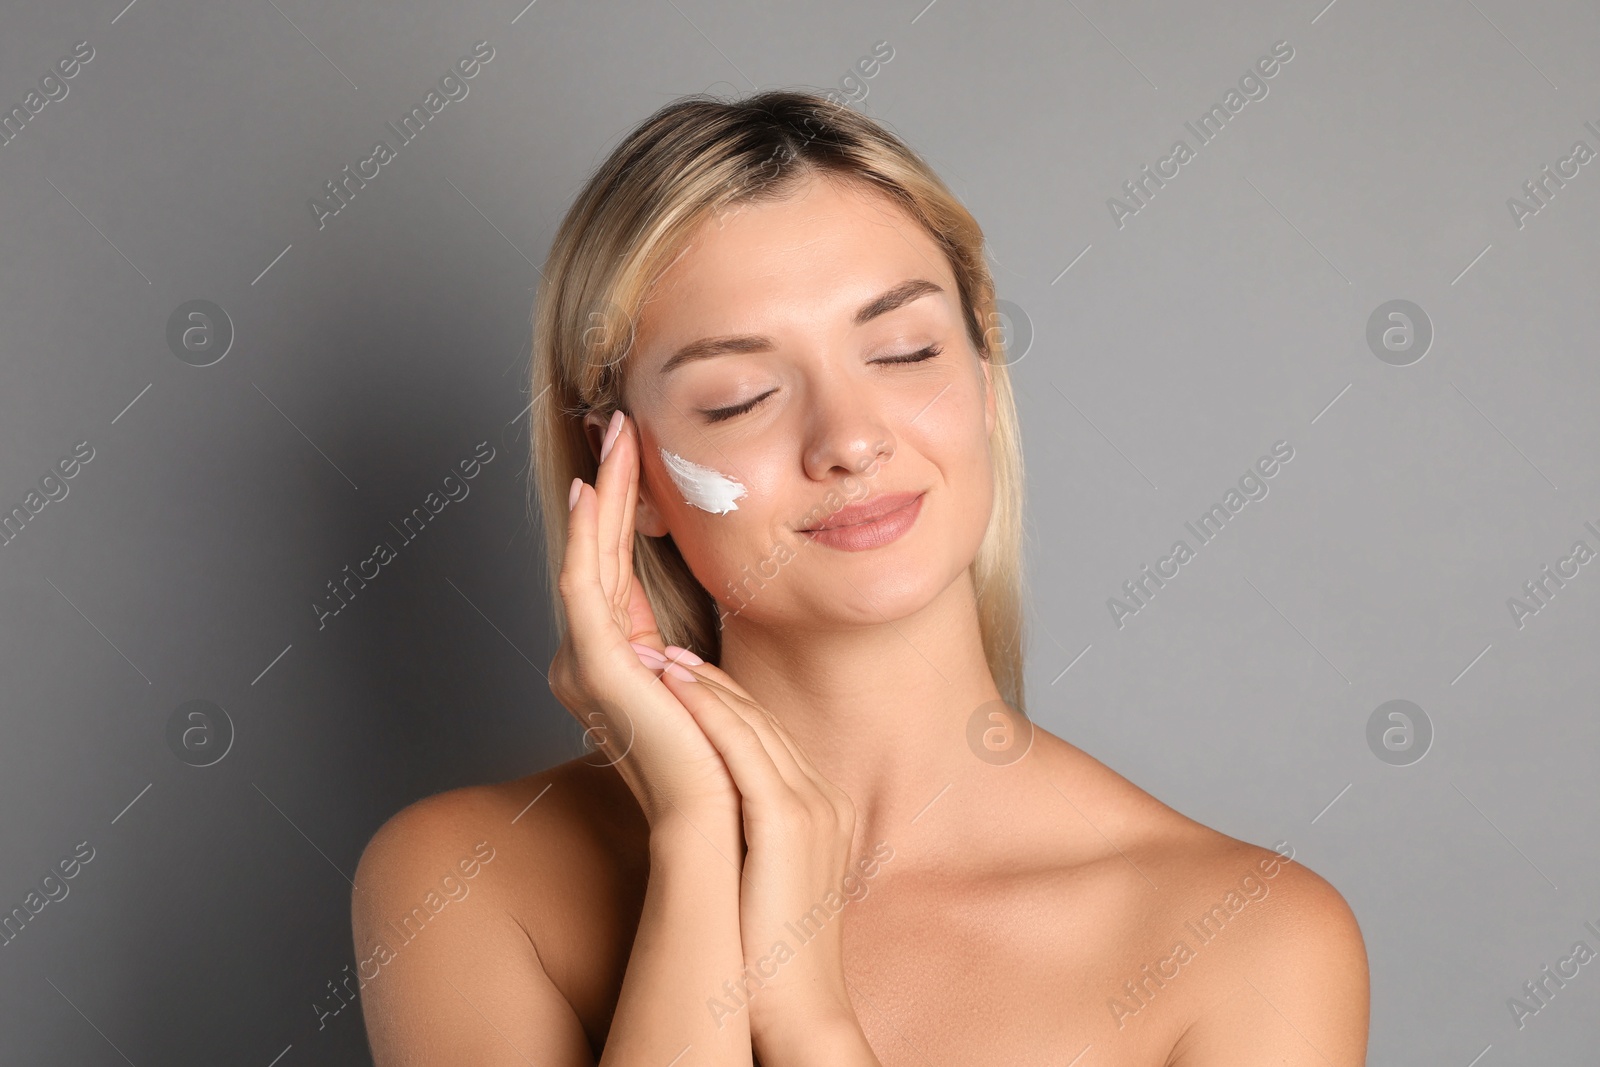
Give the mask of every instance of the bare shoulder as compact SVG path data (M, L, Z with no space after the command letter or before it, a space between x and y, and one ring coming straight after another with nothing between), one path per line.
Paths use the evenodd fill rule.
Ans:
M564 865L581 864L585 859L598 858L597 851L624 849L643 841L644 824L621 781L611 769L573 760L515 780L457 788L418 799L388 818L368 842L357 870L382 884L419 866L437 865L465 849L482 846L505 857L499 869L517 871L490 881L522 882L521 876L548 868L547 859L561 855Z
M377 1063L423 1062L422 1052L454 1055L472 1049L479 1063L512 1062L536 1050L554 1054L553 1063L590 1063L606 1026L604 991L618 940L618 916L629 914L640 852L637 809L614 771L574 760L521 779L454 789L417 800L388 818L368 841L358 864L352 897L352 925L369 1037Z
M457 788L417 800L387 819L367 844L358 867L353 913L360 928L364 907L436 884L445 871L464 872L463 860L475 855L485 856L475 868L473 890L493 899L494 908L514 921L535 948L545 969L560 981L563 962L593 945L584 940L585 918L605 919L605 907L625 909L635 890L641 893L648 866L648 828L632 797L613 769L575 759L521 779Z
M1205 1067L1259 1063L1353 1067L1364 1063L1369 1015L1369 976L1365 944L1356 916L1341 892L1297 855L1297 843L1279 840L1267 848L1231 837L1180 813L1081 750L1064 742L1048 746L1054 771L1074 784L1065 790L1085 817L1099 824L1111 851L1107 867L1143 901L1125 914L1139 955L1111 1011L1118 1021L1149 1015L1167 1019L1174 1041L1167 1063L1172 1067Z
M1206 1067L1253 1062L1326 1067L1357 1067L1365 1063L1370 1007L1369 971L1364 939L1352 908L1333 885L1295 856L1292 844L1280 841L1273 851L1230 839L1204 868L1207 890L1191 903L1185 927L1193 934L1191 958L1181 968L1210 968L1190 1017L1167 1062L1175 1067Z

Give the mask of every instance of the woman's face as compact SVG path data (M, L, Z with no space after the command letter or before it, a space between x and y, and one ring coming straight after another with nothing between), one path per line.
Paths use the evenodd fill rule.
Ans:
M640 317L627 371L625 408L639 427L643 467L636 528L652 537L670 533L694 575L728 612L773 624L809 626L901 618L933 600L969 567L988 525L993 494L989 439L995 413L986 370L965 331L956 284L942 251L918 224L884 196L851 183L813 178L785 202L742 206L707 222L665 273ZM905 505L877 522L859 526L862 508Z

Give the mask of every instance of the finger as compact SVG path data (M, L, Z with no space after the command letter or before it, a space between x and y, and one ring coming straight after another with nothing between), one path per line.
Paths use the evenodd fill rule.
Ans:
M647 645L657 652L662 651L665 643L656 623L655 615L643 585L630 568L629 595L627 613L627 627L629 639Z
M593 488L575 478L579 486L579 497L569 513L561 573L563 600L569 627L579 641L592 641L605 632L605 627L612 622L609 607L599 583L598 547L594 531L596 503Z
M821 775L809 773L800 763L795 746L777 727L775 718L758 704L724 687L705 670L709 665L697 663L691 675L699 684L714 689L729 709L754 731L787 784L794 790L816 789ZM676 646L668 646L666 652L667 672L675 677L682 677L673 672L683 669L681 655L694 655ZM719 669L710 669L725 677Z
M780 721L762 706L732 677L715 665L707 663L691 651L676 645L668 645L662 650L669 659L694 667L698 678L703 684L719 685L741 703L737 706L749 708L751 725L765 736L774 735L773 750L787 752L792 768L825 791L835 788L816 768L799 744L782 725Z
M670 660L661 652L649 645L638 641L629 641L630 645L636 652L641 660L646 666L650 666L657 670L663 669Z
M720 686L750 708L759 727L772 733L799 770L809 779L820 782L826 780L812 763L799 744L782 725L780 721L751 697L732 677L714 665L697 662L699 657L693 661L683 660L679 662L694 662L701 681L706 684ZM663 650L668 658L694 654L678 646L669 645Z
M668 664L660 678L690 713L722 758L740 794L748 801L774 803L793 792L794 787L784 776L760 734L715 689L696 680L685 680L679 672L690 673L679 664Z
M618 536L618 554L620 573L625 581L636 581L632 569L635 515L641 476L642 454L638 446L637 428L630 416L624 414L623 423L612 451L625 448L626 452L620 460L629 474Z
M747 690L718 666L705 661L691 650L678 645L666 645L662 651L670 658L675 658L679 662L696 668L698 676L703 680L708 680L737 695L742 699L754 704L755 700Z
M670 644L664 651L667 656L680 661L686 656L692 658L696 665L693 669L698 684L719 690L728 705L743 717L750 728L755 731L784 779L797 794L819 795L837 813L854 815L854 800L821 772L778 718L748 695L738 683L718 667L704 663L690 651ZM682 669L673 662L666 670L671 671Z

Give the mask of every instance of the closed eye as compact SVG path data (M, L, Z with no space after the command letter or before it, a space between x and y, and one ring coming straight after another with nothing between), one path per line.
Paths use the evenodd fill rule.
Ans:
M744 403L733 407L703 411L709 422L719 422L745 413L751 410L777 390L770 390Z
M923 362L939 355L942 351L942 345L932 344L916 352L896 357L888 357L872 361L876 363L884 363L899 364Z
M709 422L719 422L747 413L778 390L770 390L740 405L710 410L703 412ZM918 351L904 355L877 359L871 362L883 364L910 364L924 362L942 354L942 345L932 344Z

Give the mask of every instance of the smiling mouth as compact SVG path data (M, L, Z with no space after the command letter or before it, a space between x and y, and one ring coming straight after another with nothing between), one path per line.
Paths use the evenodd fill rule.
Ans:
M801 533L815 533L866 525L877 522L907 507L922 496L923 492L902 492L880 495L862 503L854 504L839 509L817 524L801 528Z
M855 553L881 548L898 540L916 525L925 496L925 492L887 494L836 512L824 524L798 531L809 541L835 550Z

